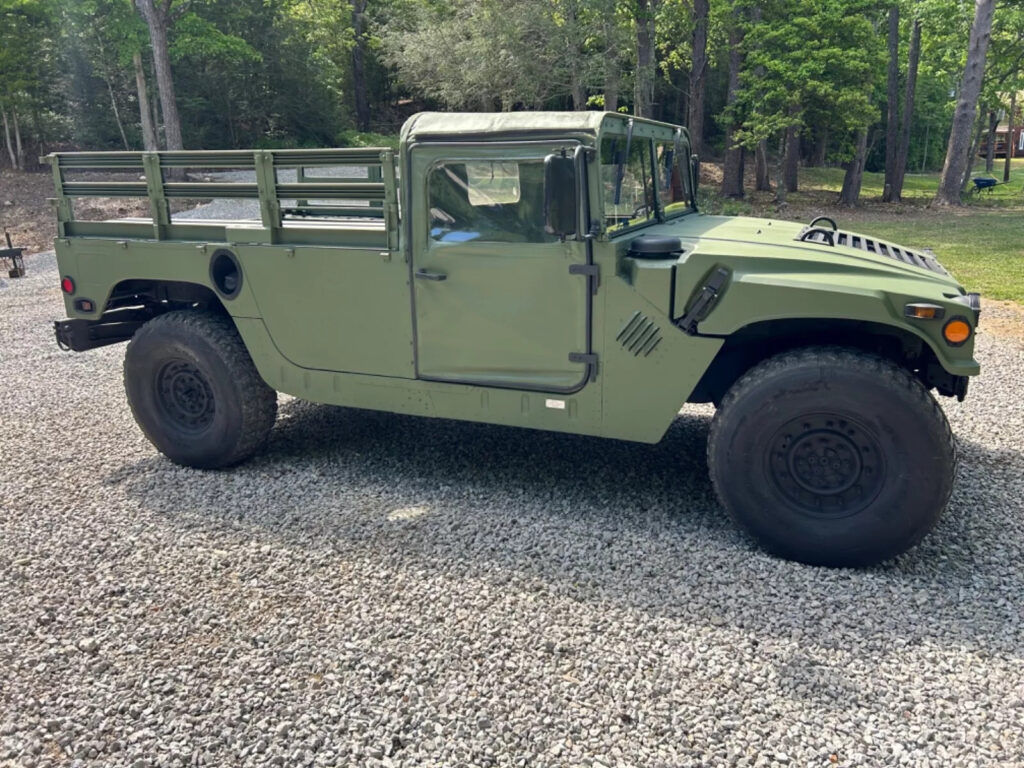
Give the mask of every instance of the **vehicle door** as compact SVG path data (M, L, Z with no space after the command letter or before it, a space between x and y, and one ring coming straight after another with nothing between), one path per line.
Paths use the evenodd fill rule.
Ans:
M469 147L441 143L416 145L411 152L411 176L420 186L410 196L415 202L410 225L417 376L426 379L561 393L576 392L586 384L589 370L584 353L589 349L589 283L569 266L586 264L584 240L559 238L545 230L545 156L564 150L571 158L576 143L526 142Z

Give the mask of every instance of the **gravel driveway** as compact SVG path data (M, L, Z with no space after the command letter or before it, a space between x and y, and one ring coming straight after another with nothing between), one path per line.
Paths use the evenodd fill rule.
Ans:
M738 534L711 495L704 458L708 410L685 410L661 445L650 446L318 406L287 398L267 451L235 471L205 473L176 467L155 453L133 423L120 386L123 345L75 355L57 350L48 321L63 316L53 255L28 259L29 276L0 289L0 767L230 765L421 766L1024 766L1024 347L981 334L979 352L985 372L963 406L943 398L962 452L953 503L936 532L893 564L865 571L831 571L772 559Z

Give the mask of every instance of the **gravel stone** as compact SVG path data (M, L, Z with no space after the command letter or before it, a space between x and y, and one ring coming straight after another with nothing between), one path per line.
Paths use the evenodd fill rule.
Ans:
M781 561L759 551L730 524L711 492L704 456L710 409L686 408L660 444L652 446L320 406L285 397L266 452L228 472L201 472L177 467L156 453L132 421L121 386L122 345L76 355L57 350L49 321L63 316L54 257L29 256L27 277L0 288L0 636L0 765L6 766L530 766L1024 766L1024 345L980 332L978 354L984 370L964 404L941 399L958 440L960 460L952 502L937 528L920 546L889 564L862 571L827 570Z

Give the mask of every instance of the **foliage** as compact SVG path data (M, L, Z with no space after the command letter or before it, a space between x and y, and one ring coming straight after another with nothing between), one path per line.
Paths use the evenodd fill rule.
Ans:
M693 0L504 0L366 0L361 76L354 75L354 0L173 0L170 7L169 51L186 147L198 148L261 146L320 146L353 141L355 93L361 89L370 105L371 129L391 137L408 114L427 107L481 110L602 108L611 97L621 111L631 111L638 42L637 14L654 11L656 71L653 111L656 118L685 124L691 99ZM942 162L974 4L944 0L710 0L703 147L713 155L724 152L725 126L736 122L735 140L751 149L764 139L773 154L788 126L800 128L803 161L835 166L850 159L858 132L868 135L867 171L880 170L884 162L885 20L890 5L900 5L900 77L905 78L908 40L914 20L922 21L922 51L908 156L909 170L935 169ZM18 123L28 158L58 143L90 148L141 147L140 106L133 61L141 52L145 93L160 124L148 33L131 0L0 0L0 107ZM997 8L981 109L1005 110L1010 92L1024 86L1024 1L1001 0ZM735 104L726 110L730 30L740 26L740 91Z

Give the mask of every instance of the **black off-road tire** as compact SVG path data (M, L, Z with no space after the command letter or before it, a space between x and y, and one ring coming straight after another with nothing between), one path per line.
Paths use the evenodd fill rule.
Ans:
M226 467L250 458L263 444L276 419L277 394L261 379L231 319L223 315L191 310L169 312L150 320L137 331L127 347L124 364L124 383L128 401L135 419L146 436L160 452L176 463L186 466L207 469Z
M725 509L762 547L782 557L810 564L838 567L866 566L890 559L917 544L934 525L949 500L956 464L955 442L943 411L918 379L889 360L856 350L834 347L814 347L784 353L760 363L740 378L726 394L713 420L708 443L708 463L712 483Z

